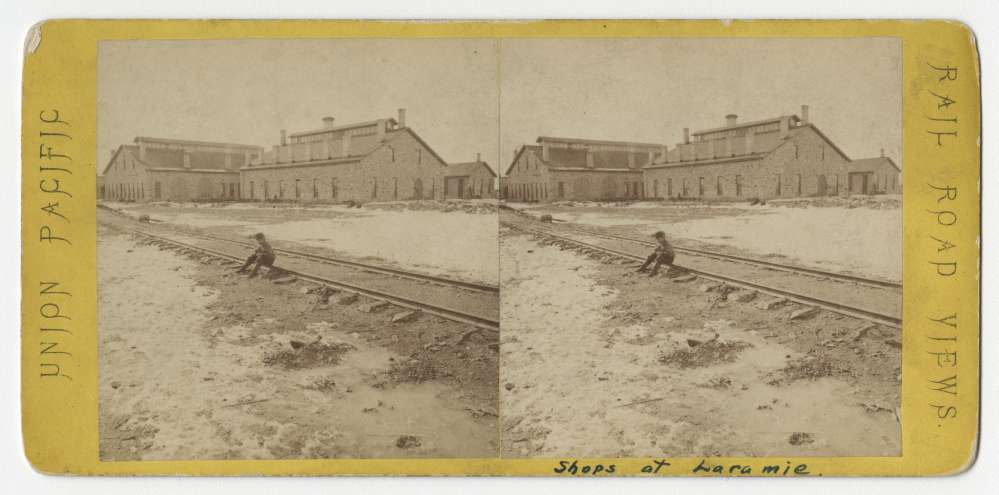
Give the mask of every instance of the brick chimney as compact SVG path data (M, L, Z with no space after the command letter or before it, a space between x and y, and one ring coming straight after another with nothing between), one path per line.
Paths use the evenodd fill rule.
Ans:
M729 114L725 116L726 120L726 124L728 127L732 127L736 126L737 122L737 115L735 114Z
M801 105L800 119L803 124L808 124L809 122L809 106L807 105Z
M406 128L406 108L399 108L398 111L397 123L400 128Z
M324 124L324 128L326 129L330 129L334 127L335 118L331 116L327 116L322 118L322 120Z

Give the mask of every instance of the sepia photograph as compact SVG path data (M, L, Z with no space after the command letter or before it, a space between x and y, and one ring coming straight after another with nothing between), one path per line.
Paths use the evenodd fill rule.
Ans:
M500 49L501 278L500 410L503 457L772 456L901 456L900 418L902 273L901 43L893 38L842 38L636 39L504 39Z
M497 40L249 39L200 41L105 41L98 50L98 227L99 452L102 461L153 460L381 458L477 458L498 456L498 372L499 310L497 217L498 175Z
M98 59L98 169L99 431L101 460L719 456L900 456L902 268L901 45L893 38L809 39L556 39L337 39L102 42Z

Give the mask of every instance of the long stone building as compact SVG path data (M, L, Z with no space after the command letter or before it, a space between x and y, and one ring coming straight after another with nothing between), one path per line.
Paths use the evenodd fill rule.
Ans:
M901 170L891 159L884 156L854 161L809 120L808 106L802 106L801 115L786 115L739 124L736 115L728 115L724 126L691 133L684 129L684 140L652 163L644 167L644 188L648 197L667 199L690 199L694 198L725 199L756 198L765 199L795 197L893 193L901 192Z
M517 201L545 201L566 199L589 200L633 199L642 197L643 167L654 162L665 148L662 144L548 137L538 137L535 145L524 145L516 151L513 161L506 171L503 183L505 199Z
M496 198L496 175L486 161L481 161L481 156L477 155L475 161L449 164L444 179L445 190L444 194L446 199L479 199Z
M279 143L240 170L242 198L247 200L294 201L308 202L373 201L444 198L444 178L448 173L448 165L417 133L405 125L405 109L399 109L398 119L388 118L337 126L332 117L325 117L321 128L289 134L282 130Z
M175 201L236 199L240 198L239 169L251 161L260 158L262 147L251 145L145 137L136 137L133 144L119 146L114 152L98 179L98 196L103 199L129 201L171 200Z

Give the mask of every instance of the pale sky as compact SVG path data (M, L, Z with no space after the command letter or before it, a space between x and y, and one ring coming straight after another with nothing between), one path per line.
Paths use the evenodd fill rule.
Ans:
M726 114L734 113L744 122L800 112L801 104L809 105L810 119L852 159L879 156L881 147L901 167L901 43L895 38L813 39L646 39L625 39L504 39L501 43L501 152L508 166L515 148L522 144L533 143L538 135L663 143L672 147L682 140L684 126L696 130L724 126Z
M798 112L801 104L809 104L811 120L852 158L877 157L881 148L901 166L901 45L896 38L822 39L641 39L374 39L155 41L109 41L100 44L98 63L98 163L105 164L112 150L141 136L235 142L269 147L277 143L281 128L294 132L322 127L321 117L331 115L341 124L395 116L397 107L407 108L407 122L448 162L471 161L478 152L494 169L505 170L517 146L533 142L540 135L664 143L672 146L682 140L682 128L700 129L721 126L727 113L737 113L742 122Z
M333 116L339 125L397 116L397 108L407 108L406 122L448 162L474 161L477 152L495 168L498 147L496 40L385 40L369 39L271 40L153 41L113 41L100 43L98 62L98 162L104 165L119 144L130 144L135 136L146 136L255 144L269 148L278 143L281 128L290 133L321 128L323 116Z

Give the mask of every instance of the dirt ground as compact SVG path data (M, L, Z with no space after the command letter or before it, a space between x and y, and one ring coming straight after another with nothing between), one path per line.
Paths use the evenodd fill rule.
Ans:
M321 301L314 287L301 282L279 285L267 280L233 275L233 269L141 243L129 236L101 227L98 236L100 396L100 455L102 460L263 459L357 457L491 457L497 455L497 335L427 315L396 323L389 320L399 309L388 308L372 313L357 311L363 300L347 305Z
M898 331L826 312L790 319L800 307L786 303L768 310L760 308L771 298L762 295L743 303L736 300L741 294L715 289L701 280L683 283L631 273L635 267L600 262L504 229L501 233L501 431L503 456L530 457L587 456L892 456L900 454L900 428L898 424L900 347Z

